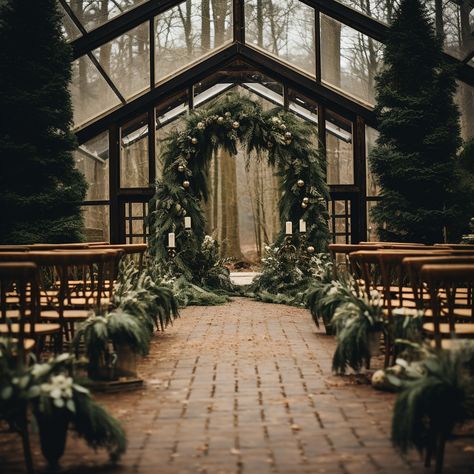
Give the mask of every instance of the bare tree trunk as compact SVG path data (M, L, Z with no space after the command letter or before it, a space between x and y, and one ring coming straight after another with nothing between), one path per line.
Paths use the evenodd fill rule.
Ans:
M257 29L257 44L259 47L263 48L263 0L257 0L257 9L256 13Z
M215 39L213 47L215 47L223 43L225 39L224 37L225 33L225 20L227 8L227 2L220 0L212 0L212 8L214 24L215 34Z
M201 28L201 48L203 52L210 50L210 0L202 0Z
M322 16L321 27L321 37L324 38L324 48L321 53L325 55L322 59L325 69L325 80L338 87L341 85L341 66L340 62L341 34L341 26L338 22Z

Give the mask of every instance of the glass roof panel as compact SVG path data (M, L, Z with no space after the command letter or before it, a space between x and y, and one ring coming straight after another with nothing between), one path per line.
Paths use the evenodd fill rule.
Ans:
M315 14L314 9L297 0L274 0L270 2L264 2L256 0L245 0L246 42L273 55L315 77Z
M185 67L189 66L205 56L210 52L232 41L233 37L232 20L232 0L215 0L210 8L210 3L204 3L199 0L189 0L155 17L155 77L157 82Z
M58 2L57 6L62 16L62 32L64 37L68 42L78 38L78 37L83 36L79 29L74 23L61 5Z
M126 100L144 91L149 89L150 81L149 40L149 32L148 23L143 23L132 30L116 38L110 42L93 51L94 55Z
M76 60L72 64L72 72L71 91L74 114L74 124L76 128L86 123L104 113L112 109L121 103L119 99L102 76L89 57L86 55Z
M87 31L90 31L104 24L108 21L148 0L90 0L86 1L66 0L66 2L70 7L78 19Z
M370 105L375 105L374 77L382 65L382 44L375 40L340 22L322 14L321 19L321 59L322 79L325 83Z
M385 23L390 23L393 17L394 12L400 3L400 0L335 0L372 18Z

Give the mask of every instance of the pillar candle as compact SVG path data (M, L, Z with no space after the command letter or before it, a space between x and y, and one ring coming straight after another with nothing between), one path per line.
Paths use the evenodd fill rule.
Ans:
M299 230L301 233L305 233L306 231L306 221L302 219L300 219L299 222Z
M176 247L175 238L175 233L169 233L168 236L168 247L170 248L174 248Z
M291 221L287 221L286 224L286 235L292 235L292 223Z
M190 216L186 216L184 219L184 225L185 229L191 229L192 225L191 224L191 218Z

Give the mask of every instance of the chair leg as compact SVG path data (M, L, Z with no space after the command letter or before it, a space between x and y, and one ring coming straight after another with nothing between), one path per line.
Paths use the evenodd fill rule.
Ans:
M428 435L428 441L425 456L424 466L427 468L431 467L431 460L434 448L435 442L435 437L431 430L430 431Z
M31 451L29 435L29 429L27 415L26 411L27 409L25 406L24 413L20 422L20 435L22 439L23 448L26 468L28 474L34 474L34 469Z

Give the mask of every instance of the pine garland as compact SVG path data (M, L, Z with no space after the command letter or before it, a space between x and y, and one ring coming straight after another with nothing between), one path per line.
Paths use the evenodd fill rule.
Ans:
M267 152L269 164L275 167L281 179L281 195L279 210L282 230L286 221L292 221L295 225L303 218L307 223L306 242L312 251L325 252L329 238L327 202L329 195L325 172L325 157L321 150L316 148L310 139L314 136L314 128L280 107L265 111L259 104L235 94L231 94L210 108L194 111L188 118L184 131L172 133L167 139L165 149L161 157L163 165L163 176L156 184L156 192L150 203L149 223L151 231L149 244L151 253L157 261L165 264L168 260L167 244L168 232L176 233L177 254L175 267L179 267L181 275L185 275L189 280L199 284L196 277L199 270L193 262L198 261L205 235L203 211L200 204L208 199L209 181L209 168L214 151L220 147L235 157L239 141L245 148L249 157L253 151L260 157L263 150ZM192 218L192 236L184 230L184 215ZM284 236L283 229L278 235L276 243L282 243Z

